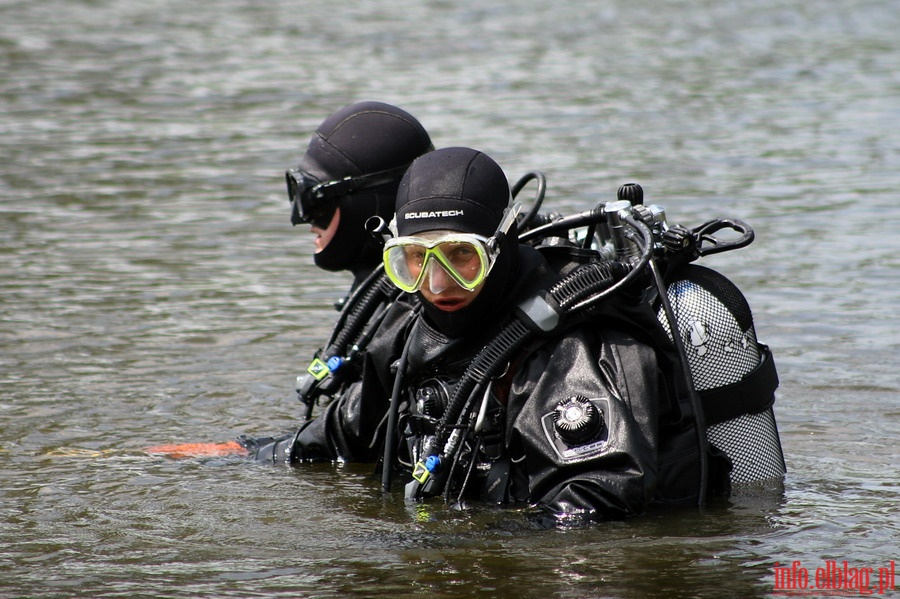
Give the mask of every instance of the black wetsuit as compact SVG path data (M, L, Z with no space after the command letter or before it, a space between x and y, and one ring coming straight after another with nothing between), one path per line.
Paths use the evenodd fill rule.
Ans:
M502 504L522 502L539 505L556 514L575 514L606 518L639 514L654 500L691 501L696 499L696 457L692 433L673 392L666 346L646 331L657 319L636 300L632 313L614 308L600 311L547 337L535 337L512 361L506 376L493 383L464 495ZM406 483L416 449L431 432L415 397L438 377L451 387L478 351L495 336L518 302L559 278L536 249L518 245L518 267L514 285L507 287L502 302L495 306L490 324L475 329L465 337L450 338L429 324L427 318L401 302L393 307L362 357L361 375L319 417L303 426L296 434L263 443L256 455L258 460L291 463L306 461L376 461L382 456L388 410L394 379L391 368L400 355L407 337L413 332L396 436L400 461L406 463ZM555 423L568 407L594 412L590 430L567 430ZM660 461L670 461L671 476L659 477Z

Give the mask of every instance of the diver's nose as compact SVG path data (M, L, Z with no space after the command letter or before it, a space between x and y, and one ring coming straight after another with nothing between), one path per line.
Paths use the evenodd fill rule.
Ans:
M427 273L429 289L433 294L439 294L448 288L453 281L449 275L442 266L437 261L432 259L429 263Z

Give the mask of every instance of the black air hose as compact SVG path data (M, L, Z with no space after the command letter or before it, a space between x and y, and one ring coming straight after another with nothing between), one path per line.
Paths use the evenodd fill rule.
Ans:
M405 372L407 365L409 352L415 332L415 327L421 321L415 320L413 327L407 335L400 357L397 363L397 368L387 417L388 417L382 464L382 488L385 493L390 490L392 472L395 450L399 406L401 401L400 397Z
M520 231L527 229L536 216L543 202L546 190L546 178L543 172L537 171L532 171L525 174L511 189L511 194L512 198L516 198L523 187L532 179L536 180L538 187L535 196L534 202L528 213L519 221L518 225Z
M549 294L558 304L561 311L566 312L586 298L607 288L628 272L628 267L618 262L603 262L601 263L592 263L579 268L550 288Z
M438 453L447 440L452 424L458 421L467 400L478 383L497 375L514 353L530 335L530 331L526 325L518 320L514 320L501 330L497 337L477 354L459 381L437 427L435 436L431 438L423 453L426 456Z
M383 300L393 300L402 292L391 284L387 277L382 273L359 300L357 305L348 308L349 312L342 326L324 353L325 360L335 356L343 356L346 352L347 346L357 338Z
M583 226L606 222L606 216L603 207L601 206L591 210L558 219L523 232L519 236L520 243L532 243L543 238L571 230L571 229Z
M383 268L379 266L370 273L358 286L354 288L349 296L343 300L339 308L336 303L336 307L340 312L339 317L332 330L332 332L326 347L333 345L337 336L344 327L348 317L356 308L356 307L368 293L374 283L380 278L384 276Z
M321 354L321 360L327 363L336 356L341 358L341 363L346 359L351 359L360 348L354 346L352 354L348 354L347 348L352 342L363 347L371 337L366 335L366 327L369 326L372 332L387 312L386 301L389 305L402 292L390 283L382 269L377 269L355 291L344 307L344 311L332 334L330 341ZM308 374L298 378L297 396L306 406L306 419L310 420L318 393L322 392L321 384L331 385L333 389L339 379L331 378L329 383L324 383L323 379ZM383 309L378 318L372 318L379 309ZM340 362L337 367L327 366L334 373L340 366Z

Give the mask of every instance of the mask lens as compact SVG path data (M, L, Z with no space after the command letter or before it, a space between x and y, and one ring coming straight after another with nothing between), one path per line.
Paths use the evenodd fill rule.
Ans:
M308 222L318 228L324 230L328 228L335 214L337 206L334 205L317 208L311 212Z
M291 220L292 224L310 223L319 228L326 229L330 223L336 209L336 204L325 199L317 189L324 187L318 180L301 171L295 169L286 170L286 181L289 201L292 207Z
M401 290L412 293L420 288L423 277L424 263L428 252L427 248L421 245L412 243L394 245L385 249L383 259L386 273L393 283Z
M432 251L441 256L440 262L457 281L463 283L462 287L469 288L477 286L485 276L486 262L485 253L480 244L466 241L447 241L436 246Z
M386 274L400 289L409 292L417 291L436 268L440 268L455 282L461 287L471 291L483 281L488 269L488 259L482 242L472 236L462 239L443 239L431 241L411 237L391 240L386 247L383 255ZM432 285L431 290L437 293Z

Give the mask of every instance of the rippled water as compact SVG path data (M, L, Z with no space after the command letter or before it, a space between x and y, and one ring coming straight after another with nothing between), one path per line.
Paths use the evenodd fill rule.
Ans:
M763 597L774 590L773 566L797 561L812 573L831 559L858 567L883 568L898 557L898 348L900 133L900 12L891 0L825 0L816 3L611 0L587 9L584 3L410 1L321 3L223 0L212 3L4 0L0 2L0 583L0 596L168 597L341 596ZM349 280L311 267L309 236L289 226L281 172L297 160L314 126L337 107L363 98L401 104L421 119L438 146L467 145L486 150L514 177L541 168L550 182L546 206L570 213L613 198L618 184L637 180L673 221L693 226L716 216L740 217L757 229L751 248L703 261L735 279L751 301L760 338L774 349L781 380L777 410L789 472L783 499L749 499L572 531L534 531L516 511L450 511L439 505L409 506L398 496L383 497L368 465L274 470L227 458L175 461L145 455L140 448L164 442L222 440L290 429L300 412L292 392L294 376L325 336L336 314L328 306Z

